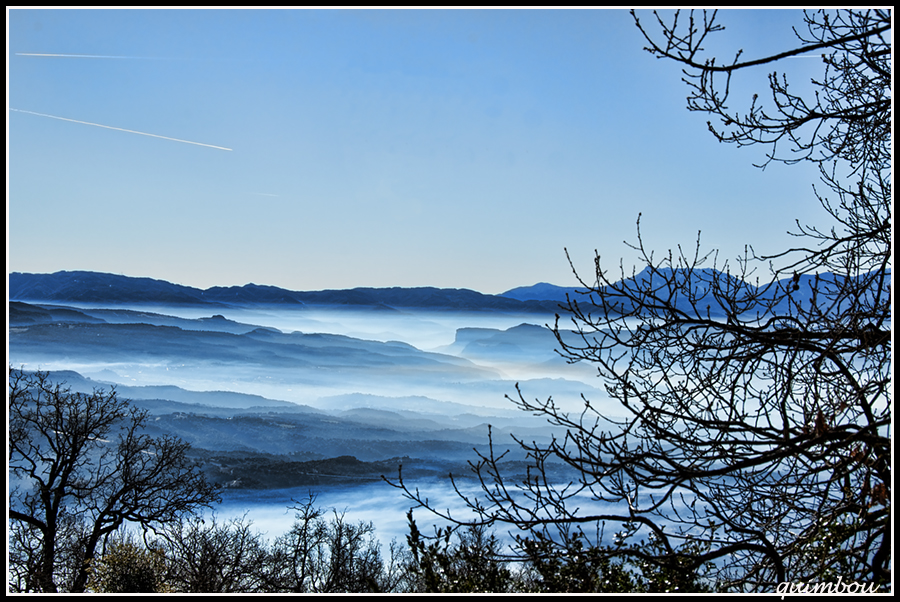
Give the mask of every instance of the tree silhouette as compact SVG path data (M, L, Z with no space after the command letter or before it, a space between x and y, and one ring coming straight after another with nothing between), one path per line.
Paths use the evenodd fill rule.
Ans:
M129 536L109 542L102 554L90 563L87 591L101 593L160 593L173 591L166 581L166 558L164 553L159 547L146 547Z
M261 535L251 530L251 523L244 517L221 522L214 516L205 518L194 515L179 522L167 525L160 531L159 546L170 560L168 583L173 591L196 593L220 593L264 591L266 565L269 555Z
M315 506L315 496L311 495L305 502L295 502L292 508L295 512L295 520L290 530L275 540L268 562L269 584L273 591L301 593L326 593L349 592L366 593L392 591L395 585L393 545L389 566L385 566L373 524L361 521L353 523L346 519L345 514L334 509L332 518L327 520L325 511Z
M11 541L14 545L13 587L27 591L56 592L62 584L68 591L83 592L89 576L88 569L99 544L127 522L148 528L172 521L218 499L217 493L186 455L188 444L174 437L154 438L142 433L148 414L130 406L113 391L95 390L92 394L75 393L61 384L51 382L47 373L29 373L9 368L9 466L11 478L9 505Z
M484 490L479 497L464 498L477 518L457 523L510 525L524 557L530 549L565 551L582 539L607 556L660 574L703 577L703 584L685 578L688 587L714 587L736 591L773 591L779 583L837 579L889 584L891 560L891 344L890 340L891 196L891 11L838 11L804 12L806 28L793 49L756 59L725 62L704 55L703 43L722 29L714 12L675 13L669 21L656 14L655 32L633 16L653 55L680 63L689 92L687 109L711 114L710 130L720 142L766 147L764 163L811 161L819 166L821 185L813 189L830 223L824 226L796 223L797 246L763 256L750 249L733 265L711 252L678 250L658 259L644 246L638 217L637 250L646 266L640 273L609 273L596 255L594 275L567 304L567 320L558 316L554 326L561 354L571 362L591 361L626 417L617 420L601 414L586 398L581 413L566 413L552 400L530 400L520 391L512 402L566 430L566 435L546 446L518 440L535 464L527 479L517 483L503 476L501 458L489 451L472 464ZM768 76L769 100L754 95L746 112L729 112L732 78L748 69L811 53L822 58L823 75L812 81L812 96L796 95L782 72ZM552 461L573 467L579 476L566 484L548 478ZM427 507L427 499L398 482L411 499ZM618 532L611 542L597 534L612 523ZM593 513L583 509L587 500L611 510ZM567 326L579 336L561 336Z

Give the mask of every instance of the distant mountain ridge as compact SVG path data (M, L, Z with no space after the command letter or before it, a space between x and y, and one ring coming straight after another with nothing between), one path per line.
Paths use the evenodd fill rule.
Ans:
M258 305L327 306L383 309L408 308L446 310L487 310L532 313L555 313L560 309L554 300L520 300L499 295L489 295L466 289L449 289L430 287L359 288L338 290L304 291L293 291L277 287L252 284L228 287L212 287L205 290L149 278L142 278L87 271L62 271L49 274L38 274L14 272L9 274L9 301L101 303L112 304L253 306Z
M685 269L661 268L652 269L648 267L638 273L615 283L606 290L605 301L613 312L628 312L633 310L634 299L647 297L650 292L659 296L659 300L688 315L697 313L720 317L729 313L722 300L730 297L754 299L760 304L756 308L748 307L747 312L769 307L768 311L783 314L789 313L792 302L808 308L813 303L831 315L838 315L855 298L866 303L874 303L876 298L888 300L891 283L891 271L887 269L882 278L875 272L855 276L856 283L848 282L847 277L828 272L798 275L772 282L763 280L757 285L712 268ZM536 299L553 300L566 307L567 301L582 305L601 303L599 295L587 291L583 288L565 288L546 283L539 283L532 286L515 288L501 295L526 302Z
M582 304L598 302L597 295L586 295L584 290L543 283L513 289L498 295L484 294L473 290L420 287L361 288L312 291L293 291L273 286L251 284L228 287L214 287L204 290L160 280L84 271L62 271L51 274L9 273L9 301L113 304L239 306L279 305L292 307L315 306L392 311L400 309L480 311L553 314L560 313L568 299ZM820 303L827 298L821 291L839 289L844 277L828 273L787 278L767 288L756 286L710 268L691 271L647 268L635 276L628 278L615 285L634 292L662 287L668 278L681 283L689 277L693 300L681 292L670 301L681 310L690 311L696 307L717 316L725 313L713 289L721 286L751 294L760 291L760 301L790 291L794 301L811 302L813 289L819 289ZM612 295L607 299L615 307L617 297L622 299L622 310L628 310L629 299ZM891 287L889 270L882 286Z
M557 301L563 303L567 302L567 297L572 298L576 290L575 288L568 288L542 282L531 286L518 287L502 293L501 296L522 301L539 300L544 300Z

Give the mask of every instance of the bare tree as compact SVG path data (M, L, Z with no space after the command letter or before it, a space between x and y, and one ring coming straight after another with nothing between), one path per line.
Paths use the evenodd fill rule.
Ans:
M112 390L95 390L92 394L75 393L61 384L52 382L46 373L29 373L9 368L9 465L11 481L9 507L13 543L20 546L10 554L22 561L17 566L14 587L28 591L55 592L60 588L62 575L66 573L65 590L84 592L88 577L88 567L101 541L128 522L147 528L170 522L218 499L214 489L186 455L188 444L173 437L154 438L142 433L148 414L130 406ZM66 549L66 559L76 565L60 566Z
M420 533L411 509L407 514L410 531L407 540L410 552L407 567L411 578L408 586L410 592L427 593L504 593L525 590L524 583L510 571L504 559L502 542L482 524L474 525L460 531L450 526L442 528L435 527L435 537L427 537Z
M656 33L634 17L653 55L681 63L689 90L688 109L712 114L710 129L720 142L767 147L766 161L818 163L823 187L814 190L829 222L825 227L796 223L797 246L771 255L757 255L751 248L733 265L712 253L676 251L657 259L645 246L638 227L636 247L647 267L640 272L609 274L596 255L593 279L579 279L584 293L568 300L568 321L557 318L554 328L562 355L572 362L591 361L626 417L617 421L601 414L586 398L581 413L565 413L552 399L531 401L520 392L514 401L522 410L542 415L567 433L547 446L519 441L536 465L524 482L510 482L492 450L472 464L484 488L479 498L464 498L477 515L473 522L512 525L521 549L569 550L573 541L585 540L608 556L673 575L704 576L705 584L736 591L771 591L781 582L844 580L889 585L891 561L891 169L891 11L840 11L804 12L806 27L796 46L771 56L725 63L704 56L703 43L722 29L715 12L677 13L668 21L656 14ZM768 76L769 101L754 95L746 113L729 112L732 77L741 72L810 52L822 58L823 76L812 81L812 97L794 94L783 72ZM579 475L569 483L554 482L548 463L563 462ZM413 500L427 506L427 500L400 480L399 484ZM599 536L601 525L618 525L613 541ZM588 500L608 513L583 510ZM562 336L565 327L575 329L578 337Z
M303 593L374 592L391 591L395 583L394 550L392 546L391 566L385 567L372 523L360 522L354 524L347 521L344 514L336 511L330 520L325 517L325 512L315 506L315 497L311 495L307 501L295 503L295 522L290 530L274 542L268 569L270 582L269 587L274 591Z
M266 571L269 555L266 545L258 533L252 531L250 522L244 518L237 518L221 523L214 517L207 519L193 516L185 520L167 526L162 531L158 543L171 561L167 582L174 591L197 593L218 593L263 591L267 579Z

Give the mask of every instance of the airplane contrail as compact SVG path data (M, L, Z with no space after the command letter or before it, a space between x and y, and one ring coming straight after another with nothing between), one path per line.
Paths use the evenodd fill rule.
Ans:
M213 145L180 139L149 133L94 123L30 111L11 108L8 110L12 111L76 123L94 126L102 128L138 134L157 138L217 149L227 151L231 151L234 149Z
M85 58L108 59L124 59L147 60L173 60L159 57L120 56L114 55L99 55L77 54L47 53L34 53L16 52L16 56L44 57L61 58Z

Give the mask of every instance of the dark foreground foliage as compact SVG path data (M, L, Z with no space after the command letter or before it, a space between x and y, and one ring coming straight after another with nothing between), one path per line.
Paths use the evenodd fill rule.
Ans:
M152 535L127 529L111 535L88 565L85 591L103 593L481 593L710 591L710 585L695 579L691 573L663 572L645 565L628 564L610 554L612 549L583 548L578 542L561 555L536 543L528 548L532 559L511 561L499 537L481 526L462 530L444 528L427 537L419 531L410 510L410 533L404 546L395 541L384 552L371 523L347 521L343 514L316 508L314 496L294 506L295 516L291 528L283 535L269 542L245 518L228 520L189 518L169 525Z
M126 523L152 530L177 521L218 500L218 494L187 455L188 443L170 436L152 437L143 432L148 416L112 391L97 390L90 394L72 392L62 384L50 382L46 373L28 373L10 367L8 396L9 530L9 587L16 591L85 591L89 569L102 545Z

